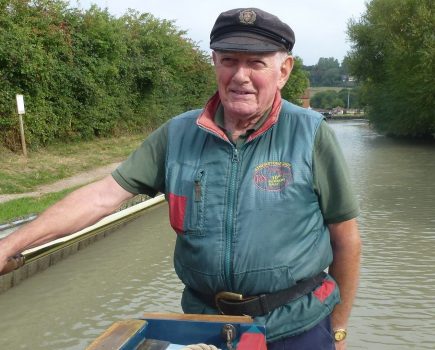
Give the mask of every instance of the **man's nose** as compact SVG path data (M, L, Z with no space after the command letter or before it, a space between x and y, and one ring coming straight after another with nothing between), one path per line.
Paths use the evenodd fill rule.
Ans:
M250 78L251 73L251 69L248 67L244 65L238 65L235 70L233 77L233 79L239 82L244 82L249 80Z

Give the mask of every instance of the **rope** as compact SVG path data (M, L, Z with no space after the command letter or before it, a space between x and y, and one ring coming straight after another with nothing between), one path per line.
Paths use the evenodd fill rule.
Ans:
M187 345L187 346L182 348L181 350L219 350L216 346L212 345L210 345L199 343L201 344L197 344Z

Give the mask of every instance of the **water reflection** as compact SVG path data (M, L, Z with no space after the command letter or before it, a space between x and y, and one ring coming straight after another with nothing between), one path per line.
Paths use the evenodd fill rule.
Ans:
M349 341L352 349L435 349L435 255L433 251L435 247L435 222L434 218L435 186L433 179L435 172L435 147L432 145L395 141L374 133L365 122L330 123L336 132L350 166L355 187L359 197L362 210L360 220L361 231L363 236L363 263L361 281L358 297L351 322L351 335Z

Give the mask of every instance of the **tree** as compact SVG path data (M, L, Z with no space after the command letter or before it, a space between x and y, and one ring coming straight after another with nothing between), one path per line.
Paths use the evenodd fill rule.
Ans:
M346 103L336 91L332 90L326 90L317 93L312 97L310 101L311 107L315 108L330 109L337 107L345 107Z
M331 57L327 58L321 57L316 65L303 68L309 72L310 85L315 86L340 86L343 84L342 79L343 74L345 74L337 59Z
M368 106L367 110L368 115L374 126L381 131L391 135L413 137L433 137L435 130L435 108L433 96L435 96L434 72L435 46L434 33L435 27L434 4L433 0L372 0L367 6L366 12L359 21L350 21L348 28L348 34L352 43L352 50L348 56L351 72L363 84L362 88Z
M287 100L296 104L301 105L301 98L307 88L308 88L309 84L308 76L307 72L302 69L302 59L296 56L295 59L294 66L289 79L286 84L283 88L281 92L282 97Z
M94 5L87 11L72 8L61 0L1 0L0 5L0 142L12 149L19 149L19 135L14 102L16 93L24 94L26 101L26 138L31 147L48 144L57 140L63 141L106 136L156 127L169 117L182 111L202 106L215 88L213 69L208 57L170 21L157 19L150 14L142 14L131 11L118 19Z

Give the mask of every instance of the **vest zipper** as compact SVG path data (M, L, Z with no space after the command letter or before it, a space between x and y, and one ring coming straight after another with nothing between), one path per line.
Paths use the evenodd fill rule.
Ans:
M232 268L232 240L234 233L234 216L236 205L237 184L237 180L239 157L238 151L234 146L233 151L231 167L230 180L228 195L228 208L226 218L226 222L225 229L226 227L225 244L225 266L224 270L225 276L225 282L229 292L233 290L233 285L231 276Z

